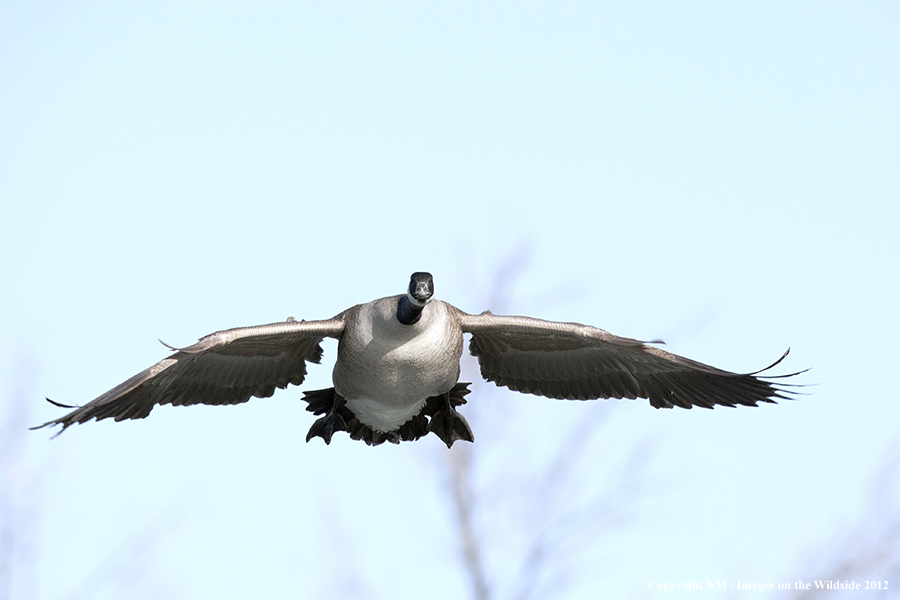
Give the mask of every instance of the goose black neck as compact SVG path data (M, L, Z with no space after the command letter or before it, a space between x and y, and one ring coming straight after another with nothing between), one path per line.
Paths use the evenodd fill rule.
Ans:
M405 325L411 325L419 321L424 305L418 306L411 302L408 296L403 296L398 303L397 313L397 317L400 322Z

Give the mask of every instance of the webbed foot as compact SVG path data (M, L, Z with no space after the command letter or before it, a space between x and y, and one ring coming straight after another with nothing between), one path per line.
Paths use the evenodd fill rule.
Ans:
M462 440L470 442L474 442L474 435L465 418L454 409L450 408L448 409L440 409L433 415L429 424L429 430L436 435L446 444L449 450L455 441Z
M351 431L341 413L344 406L344 400L336 394L333 387L328 389L304 392L304 400L308 402L307 410L316 414L326 414L314 422L305 438L308 443L313 437L320 437L329 445L333 434L338 431Z
M468 384L457 384L447 393L441 396L429 398L431 416L428 426L428 430L436 435L451 449L453 442L461 440L474 443L474 435L465 418L454 407L465 403L464 396L469 393Z
M326 416L317 419L310 428L305 440L308 442L314 437L321 437L325 442L329 446L334 431L347 431L347 426L340 414L331 413Z

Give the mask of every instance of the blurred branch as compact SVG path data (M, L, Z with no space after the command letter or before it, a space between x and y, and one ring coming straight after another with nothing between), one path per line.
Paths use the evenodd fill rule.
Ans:
M452 498L455 511L456 530L459 534L461 550L466 573L470 582L473 600L489 600L490 593L483 556L482 543L473 521L473 513L476 508L476 499L473 492L472 456L471 447L458 445L450 453L449 458Z
M508 473L484 474L476 468L486 464L505 464L486 458L497 448L513 457L512 465L521 460L522 444L533 444L533 438L521 435L521 429L512 425L510 438L496 445L482 441L473 445L457 444L447 456L449 502L462 565L473 600L507 597L517 600L534 600L541 597L558 598L573 578L568 575L572 562L566 559L595 541L598 530L614 526L638 496L641 477L652 451L652 445L636 445L626 460L617 479L609 486L579 503L572 501L578 494L574 492L582 483L584 471L581 457L590 455L590 448L607 423L615 405L610 403L599 403L591 406L586 415L568 427L561 428L553 439L557 449L536 478L528 476L531 483L523 486L508 484ZM499 266L489 286L489 309L499 314L506 313L512 307L511 296L517 280L528 270L532 254L530 245L519 244ZM524 539L519 557L512 549L510 540L501 535L500 524L485 515L499 512L504 519L515 515L506 507L526 499L528 508L512 537ZM490 408L483 395L507 393L492 385L479 389L480 403L465 406L471 422ZM493 565L514 564L510 581L506 582ZM478 484L479 474L493 484L486 489ZM498 553L503 559L495 563L488 558Z
M490 283L490 291L488 295L488 308L499 314L504 314L508 309L512 292L517 281L529 268L533 259L533 245L522 238L495 271Z
M173 500L149 519L138 529L115 546L75 588L64 597L71 600L98 597L103 590L116 582L128 579L134 587L147 578L147 557L156 547L160 545L166 536L178 527L190 511L193 501L187 501L184 494ZM173 591L166 589L166 597L172 597ZM155 597L156 593L147 589L148 596Z
M617 478L611 486L568 509L560 509L563 503L556 495L564 495L578 478L578 470L571 468L578 463L572 457L585 456L590 442L596 439L601 427L586 432L584 423L603 423L611 410L598 411L601 416L598 420L590 419L582 420L571 429L572 435L565 437L568 442L558 451L554 465L547 470L543 483L534 489L534 501L542 506L542 512L550 516L548 523L534 534L532 542L519 570L515 600L526 600L543 597L556 598L572 577L568 576L570 561L561 555L566 548L573 548L576 555L579 548L596 539L600 531L612 529L620 525L632 505L638 501L644 474L654 450L652 443L636 443L621 468ZM545 585L541 586L541 579L550 579Z
M15 369L16 379L11 402L7 403L8 414L2 415L2 437L0 443L0 516L0 600L5 600L19 596L34 596L35 581L31 577L35 571L35 558L31 549L36 537L36 502L32 501L33 481L25 459L28 428L33 385L36 368L28 356L20 355Z
M854 527L835 544L828 546L834 549L830 557L823 558L824 566L814 570L821 574L805 578L806 581L825 580L844 580L848 579L880 581L888 580L894 586L900 578L900 454L895 447L873 478L871 485L872 492L866 509ZM800 600L829 597L834 594L833 590L821 590L811 589L798 592L794 597Z

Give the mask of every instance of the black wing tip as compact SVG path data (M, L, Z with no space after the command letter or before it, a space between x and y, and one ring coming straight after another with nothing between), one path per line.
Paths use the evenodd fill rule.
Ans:
M68 422L61 420L52 420L40 425L28 428L33 431L41 429L46 427L50 427L58 425L62 425L61 429L52 435L50 439L54 439L60 435L70 426L75 422Z
M157 338L160 343L161 344L167 348L172 351L179 351L180 349L168 344L161 339Z
M789 354L792 348L788 347L781 357L771 364L759 370L744 374L751 376L756 376L770 370L783 362ZM810 371L812 367L790 373L778 375L764 375L760 378L767 379L780 379L793 377ZM796 387L804 387L812 384L783 384L779 383L778 385L782 385Z
M75 405L70 405L61 403L53 400L49 398L45 398L45 400L53 405L61 408L70 409L75 409L80 408L79 406Z
M67 421L65 416L61 418L49 421L39 425L29 428L29 430L38 430L46 427L50 427L58 425L62 425L62 428L52 436L52 439L57 437L70 426L77 421ZM53 400L49 398L45 398L46 401L55 406L66 409L77 409L81 406L64 404Z
M796 383L787 383L780 381L771 381L774 380L785 379L794 377L810 371L811 367L794 372L777 375L761 375L783 362L785 358L789 355L791 349L789 346L781 357L770 365L762 369L748 374L747 375L764 382L770 386L773 392L766 401L774 403L776 398L786 400L797 400L796 396L811 395L811 394L788 388L801 388L813 386L818 384Z
M797 401L799 396L811 395L798 389L817 384L795 383L788 383L783 380L808 372L809 368L787 374L769 375L765 373L783 362L790 352L789 347L776 361L762 369L749 373L738 374L726 373L723 379L732 381L736 379L740 382L735 389L721 389L711 402L699 402L694 399L688 399L689 404L667 397L650 397L650 403L653 407L670 409L676 406L687 409L696 406L711 409L721 406L732 408L739 406L758 407L764 404L777 404L783 400Z
M763 368L753 372L746 373L746 375L754 376L769 370L780 364L789 354L791 350L789 346L780 358L779 358L771 364ZM776 377L785 377L783 376L773 376ZM772 376L766 376L769 377L774 377Z

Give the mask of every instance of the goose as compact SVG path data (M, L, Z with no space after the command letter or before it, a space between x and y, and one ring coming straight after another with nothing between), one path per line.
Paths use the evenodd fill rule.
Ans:
M601 329L576 323L547 321L523 316L499 316L487 311L474 316L434 297L434 282L430 272L412 273L407 292L354 306L327 320L283 322L217 331L184 348L167 347L174 353L81 407L47 401L72 412L33 428L62 425L57 435L75 423L112 418L116 421L146 418L155 405L229 405L272 395L275 389L304 382L307 362L319 363L323 353L320 343L326 336L339 340L331 388L303 392L307 410L320 417L310 427L305 441L320 437L329 445L335 432L346 431L350 438L374 445L416 440L432 432L449 448L458 440L474 442L473 431L457 408L466 403L470 383L459 383L464 334L471 334L469 349L479 362L482 378L515 391L556 399L645 398L655 409L749 405L791 398L790 384L772 381L800 374L759 375L779 364L790 351L764 370L742 374L726 371L661 350L652 343L617 336Z

